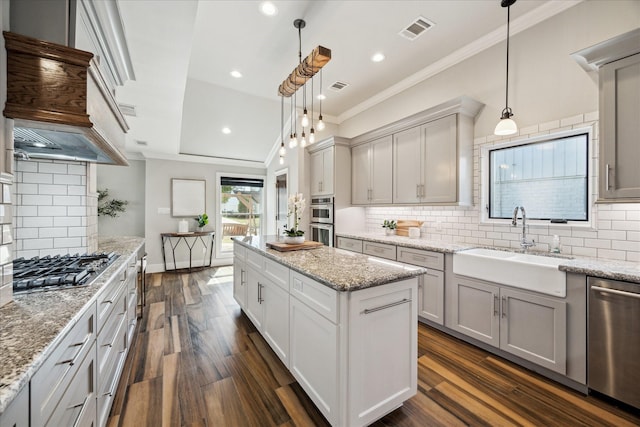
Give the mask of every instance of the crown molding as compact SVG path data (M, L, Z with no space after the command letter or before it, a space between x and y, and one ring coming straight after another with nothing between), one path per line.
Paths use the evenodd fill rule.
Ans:
M471 43L455 51L446 57L436 62L361 103L340 114L337 123L339 124L376 105L453 66L485 50L506 39L506 24ZM553 0L546 3L526 14L511 21L511 36L515 35L544 21L580 3L585 0Z

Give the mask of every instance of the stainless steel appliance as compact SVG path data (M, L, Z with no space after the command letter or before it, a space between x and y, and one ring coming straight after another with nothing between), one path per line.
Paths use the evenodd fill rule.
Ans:
M589 278L588 283L589 291L588 310L588 384L589 388L640 409L640 284L626 282Z
M311 219L310 230L311 240L323 243L324 245L332 247L334 246L334 227L333 223L334 219L334 197L324 197L322 198L312 198L311 203Z
M118 253L99 253L79 255L62 255L29 258L18 258L13 261L13 288L14 294L25 292L75 287L89 284L114 261L118 258Z
M332 247L334 246L334 228L333 224L312 223L310 224L311 234L311 240L323 243L324 245Z
M311 203L311 222L314 223L334 224L334 208L333 197L327 197L325 198L312 198Z

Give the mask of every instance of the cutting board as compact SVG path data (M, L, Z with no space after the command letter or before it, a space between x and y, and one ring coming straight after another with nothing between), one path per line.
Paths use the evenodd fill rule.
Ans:
M312 249L317 248L323 246L323 244L319 242L311 241L306 241L301 244L289 244L282 242L266 242L267 247L283 252Z
M396 235L400 236L404 236L409 237L409 227L416 227L420 228L424 221L410 220L398 220L397 222Z

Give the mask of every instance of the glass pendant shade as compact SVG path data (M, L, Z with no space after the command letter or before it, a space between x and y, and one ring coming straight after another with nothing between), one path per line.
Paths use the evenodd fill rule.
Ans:
M279 160L279 164L282 165L284 164L284 157L280 156Z
M320 115L319 118L319 120L317 124L317 128L320 132L321 131L325 129L325 125L323 121L322 115Z
M303 114L303 116L301 120L301 125L303 128L309 126L309 120L307 112L307 110L305 107Z
M286 154L286 150L284 144L282 144L279 150L279 154L280 156L284 156Z
M304 148L307 144L306 137L304 130L303 131L301 136L300 145L300 146Z
M510 118L502 118L496 126L494 132L495 135L504 136L508 135L512 135L518 132L517 124Z
M293 134L289 142L289 148L294 148L298 145L297 136L296 134Z
M312 144L315 142L315 133L314 128L311 128L310 131L308 143L311 145Z

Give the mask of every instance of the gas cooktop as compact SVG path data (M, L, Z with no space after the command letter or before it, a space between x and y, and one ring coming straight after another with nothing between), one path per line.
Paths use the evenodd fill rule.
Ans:
M20 258L13 260L13 294L37 291L74 287L87 285L111 264L119 256L114 252L109 253L98 253L79 255L61 255L29 258L31 259Z

